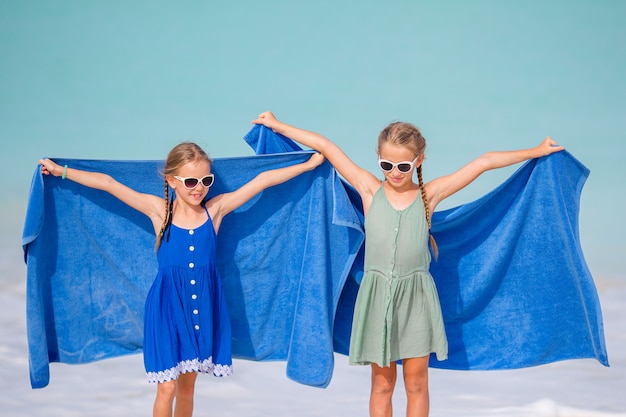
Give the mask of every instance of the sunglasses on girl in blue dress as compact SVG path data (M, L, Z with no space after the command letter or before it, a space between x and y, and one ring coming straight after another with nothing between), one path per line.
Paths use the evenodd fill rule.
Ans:
M199 185L200 181L205 188L209 188L213 184L214 180L214 174L209 174L199 179L194 177L186 177L174 176L174 178L182 182L185 188L190 189L194 189Z
M399 172L406 173L410 172L414 167L414 166L417 161L419 156L412 161L403 161L395 163L384 159L379 159L378 163L381 169L386 172L391 172L395 168L397 168Z

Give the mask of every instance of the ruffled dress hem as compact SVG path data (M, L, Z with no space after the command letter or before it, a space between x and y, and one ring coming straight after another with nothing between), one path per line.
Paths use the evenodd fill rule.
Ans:
M214 364L211 357L203 361L197 359L182 361L172 368L163 371L153 372L147 372L147 378L149 383L160 383L175 380L182 374L190 372L207 373L211 373L217 377L231 376L233 372L232 365Z

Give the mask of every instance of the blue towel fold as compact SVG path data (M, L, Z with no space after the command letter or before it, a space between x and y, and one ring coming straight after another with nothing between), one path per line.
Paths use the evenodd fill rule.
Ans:
M521 367L574 358L594 358L608 366L598 297L580 247L578 232L578 202L588 171L566 151L526 163L503 185L478 201L433 215L433 230L440 248L440 259L431 265L442 302L450 346L449 361L431 361L431 365L453 369L497 369ZM347 353L354 300L362 274L364 237L362 209L357 193L327 163L282 185L270 188L225 218L218 237L218 263L231 315L234 357L256 360L285 360L287 376L299 383L325 388L332 378L333 352ZM49 362L83 363L142 351L143 301L156 272L153 229L148 219L107 194L56 177L42 176L37 166L32 182L22 240L27 268L27 327L32 388L41 388L49 383ZM262 171L301 162L310 156L294 143L258 125L245 138L261 156L215 159L213 169L217 178L210 195L235 189ZM112 161L55 159L62 165L107 173L139 191L162 195L161 161Z

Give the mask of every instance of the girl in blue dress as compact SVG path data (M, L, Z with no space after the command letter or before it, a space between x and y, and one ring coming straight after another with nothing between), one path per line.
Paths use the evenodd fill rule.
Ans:
M232 374L231 332L227 306L216 266L216 237L224 216L236 209L266 188L282 183L321 164L324 158L321 154L314 154L307 162L264 172L238 189L206 200L209 189L214 180L208 155L196 143L184 142L174 147L168 154L164 169L164 197L138 192L101 173L84 171L61 166L49 159L40 160L43 174L57 176L74 181L85 186L105 191L149 217L155 230L158 265L158 272L146 298L144 322L144 362L149 382L158 382L153 411L153 416L172 416L173 407L176 416L192 416L195 381L198 372L211 373L216 376L227 376ZM169 199L170 188L177 198Z

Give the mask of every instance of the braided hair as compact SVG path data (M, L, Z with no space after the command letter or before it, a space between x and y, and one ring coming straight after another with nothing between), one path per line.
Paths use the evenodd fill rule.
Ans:
M172 221L174 195L173 191L170 195L169 185L167 180L167 176L175 175L180 168L188 163L200 160L204 160L210 163L212 162L206 152L198 145L192 142L182 142L170 150L166 159L163 171L164 181L164 221L156 237L155 250L158 250L162 242L163 237L169 238L169 232Z
M425 152L426 144L425 139L418 128L411 123L401 122L392 122L381 131L378 137L378 150L380 150L382 143L388 143L405 147L412 151L414 155L419 156ZM425 190L422 175L422 168L421 164L416 170L423 202L424 206L429 235L429 240L435 259L438 257L438 249L433 235L431 231L431 214L428 205L428 197Z

